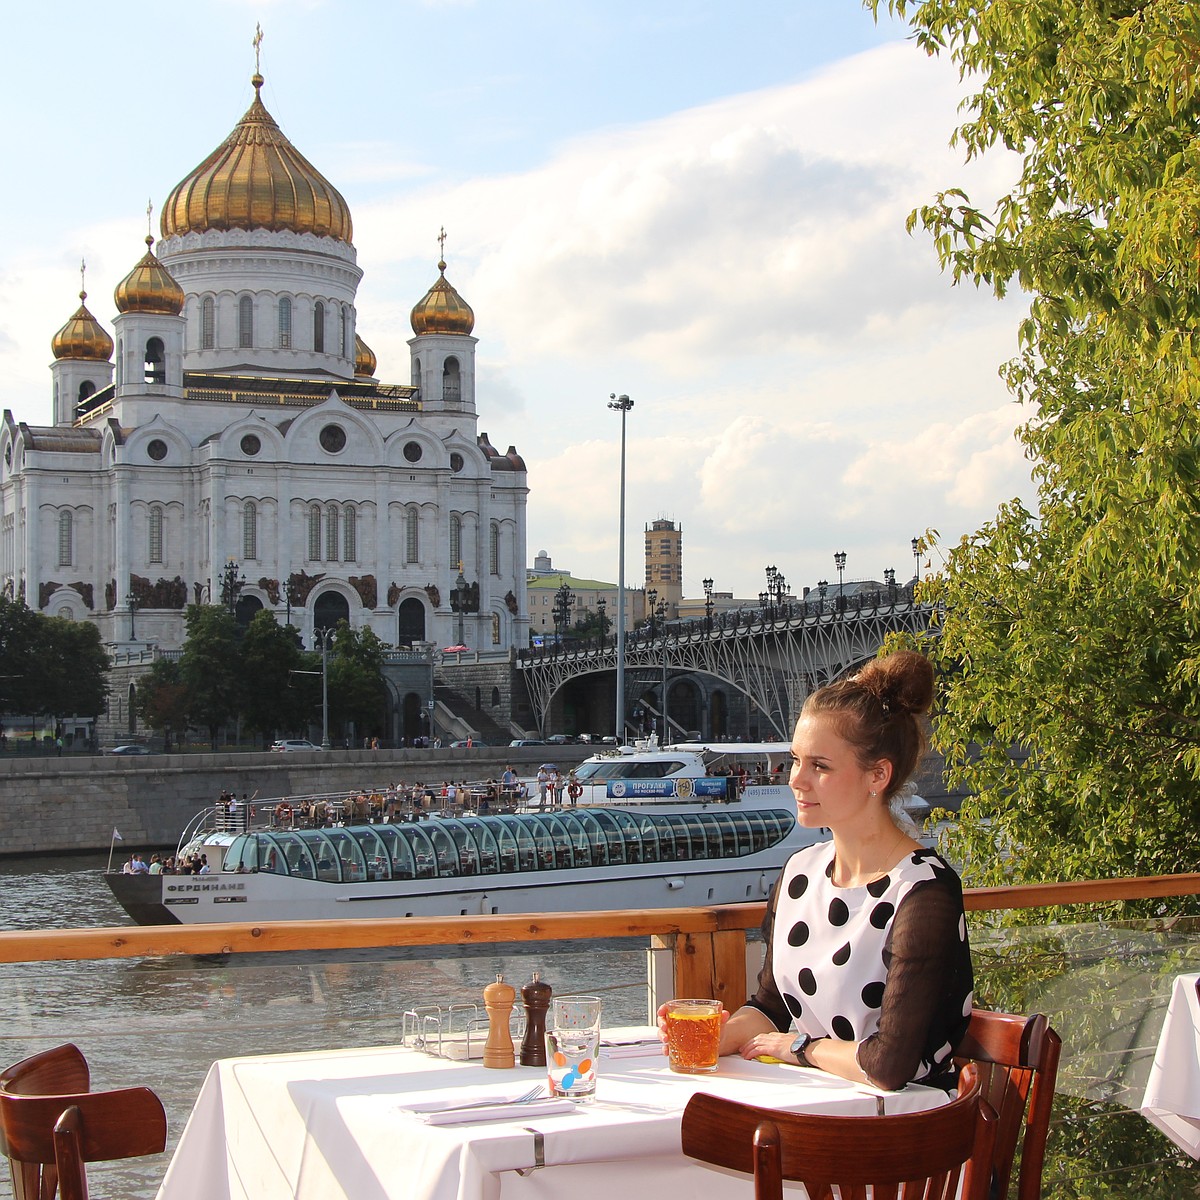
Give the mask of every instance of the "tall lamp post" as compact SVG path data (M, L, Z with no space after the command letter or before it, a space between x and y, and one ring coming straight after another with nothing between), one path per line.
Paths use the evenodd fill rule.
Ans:
M565 646L569 624L571 607L575 604L576 598L570 591L569 586L564 582L556 592L554 611L556 626L561 626L560 645Z
M840 552L835 552L834 558L839 577L839 582L838 607L839 611L844 611L845 607L843 585L843 578L847 557L846 552L842 551Z
M706 578L701 582L705 592L705 618L706 632L712 632L712 617L714 605L713 596L713 578Z
M646 595L650 625L650 635L652 641L657 635L657 628L656 619L657 613L658 591L652 588L647 590Z
M607 625L607 619L606 615L607 601L605 597L599 597L597 600L597 605L599 628L599 646L602 651L605 645Z
M127 598L127 605L130 616L130 641L136 641L136 634L135 623L136 613L141 604L136 595L132 595Z
M625 507L626 485L626 417L635 404L627 395L610 394L609 408L621 412L619 508L619 548L617 638L616 653L617 663L615 731L619 744L623 744L625 737Z
M313 630L320 646L322 668L321 672L322 692L322 737L321 746L324 751L330 751L328 712L327 663L328 646L336 630L328 628Z
M890 601L894 602L896 594L896 588L895 571L892 567L884 570L884 581Z
M463 573L461 560L454 589L457 617L457 644L460 646L464 645L464 615L468 603L470 590Z
M914 596L915 598L915 588L920 576L920 539L914 536L911 540L911 546L914 559L914 574L913 578Z
M221 575L221 601L231 616L235 614L237 603L246 581L244 576L239 573L239 564L234 560L230 559L226 563Z

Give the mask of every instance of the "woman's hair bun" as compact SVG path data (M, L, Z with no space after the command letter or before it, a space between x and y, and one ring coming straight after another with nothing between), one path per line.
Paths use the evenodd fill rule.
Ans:
M932 664L923 654L908 650L900 650L869 663L857 674L857 682L866 690L873 694L887 710L921 715L931 710L934 694L934 674Z

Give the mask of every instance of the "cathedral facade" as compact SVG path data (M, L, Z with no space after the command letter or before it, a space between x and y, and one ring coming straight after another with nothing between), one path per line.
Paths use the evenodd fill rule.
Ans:
M428 641L486 651L528 646L525 570L526 466L513 446L500 453L477 427L474 313L446 278L443 260L435 283L412 310L408 383L380 383L374 355L356 332L358 268L346 201L285 137L261 102L262 77L254 74L255 100L227 139L172 190L160 213L160 236L116 289L111 336L83 303L52 340L53 426L29 426L5 410L0 435L0 587L48 615L96 621L105 640L117 647L182 645L187 604L235 602L239 621L266 607L296 626L309 646L316 631L346 620L397 647Z

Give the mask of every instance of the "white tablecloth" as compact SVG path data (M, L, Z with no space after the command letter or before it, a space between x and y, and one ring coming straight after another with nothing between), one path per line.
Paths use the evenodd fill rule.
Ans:
M704 1091L770 1107L858 1115L876 1114L881 1097L888 1113L926 1109L946 1101L944 1091L916 1086L888 1094L810 1070L723 1057L717 1075L689 1076L671 1074L661 1054L600 1060L596 1101L568 1112L499 1122L434 1127L402 1109L404 1105L454 1095L457 1100L516 1095L545 1076L542 1069L487 1070L479 1065L435 1059L412 1049L387 1047L217 1061L211 1068L158 1195L160 1200L337 1200L500 1200L539 1200L543 1197L608 1200L695 1193L698 1166L680 1154L680 1116L692 1093ZM706 1196L745 1196L746 1178L707 1170L699 1186ZM546 1169L518 1175L535 1164L535 1131L540 1132Z
M1175 980L1172 995L1150 1072L1141 1109L1143 1115L1194 1158L1200 1158L1200 999L1196 993L1200 974L1179 975Z

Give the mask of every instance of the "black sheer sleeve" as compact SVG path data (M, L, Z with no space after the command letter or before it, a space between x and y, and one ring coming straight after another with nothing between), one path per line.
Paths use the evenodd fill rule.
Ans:
M974 983L966 938L961 889L941 878L914 886L896 911L883 957L888 971L878 1031L859 1044L857 1063L871 1081L881 1088L895 1090L914 1080L927 1081L949 1064L951 1052L965 1031L969 1017L963 1014Z
M788 1031L792 1025L792 1017L784 1003L776 983L773 969L772 936L779 887L777 879L769 899L762 927L762 931L766 946L763 964L759 974L757 991L745 1006L757 1009L770 1019L779 1031Z

